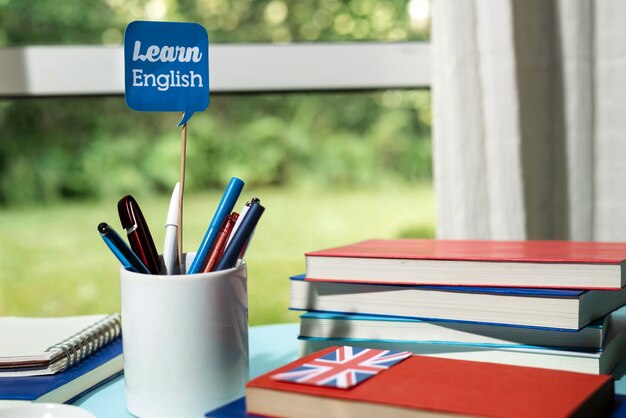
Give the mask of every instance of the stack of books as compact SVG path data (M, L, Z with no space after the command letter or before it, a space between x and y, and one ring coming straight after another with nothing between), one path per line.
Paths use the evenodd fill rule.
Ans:
M403 239L399 240L372 240L306 254L306 275L291 277L290 309L308 311L301 315L300 334L305 353L342 345L406 351L422 355L599 374L609 372L626 351L626 310L614 312L626 304L626 244L558 241L458 241Z

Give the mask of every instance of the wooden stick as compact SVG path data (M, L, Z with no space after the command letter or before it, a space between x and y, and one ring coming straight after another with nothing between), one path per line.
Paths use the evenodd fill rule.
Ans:
M186 154L187 130L187 122L182 127L181 149L180 170L180 183L178 204L179 208L178 217L177 242L178 258L180 269L180 273L184 275L183 266L183 203L183 199L185 180Z

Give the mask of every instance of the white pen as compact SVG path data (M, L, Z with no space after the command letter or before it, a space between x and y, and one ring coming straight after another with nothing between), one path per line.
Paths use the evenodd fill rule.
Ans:
M180 183L177 182L172 193L165 225L165 236L163 252L163 259L165 270L165 274L170 275L175 274L177 268L179 263L177 262L178 254L177 232L178 228L178 215L179 209L178 204Z

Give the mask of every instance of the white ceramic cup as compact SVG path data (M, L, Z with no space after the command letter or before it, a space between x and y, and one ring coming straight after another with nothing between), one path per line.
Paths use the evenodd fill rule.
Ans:
M201 417L210 410L244 395L248 374L247 268L243 262L239 267L217 272L188 275L150 275L131 272L121 268L122 325L127 409L136 416L153 418L164 417ZM187 254L186 265L190 265L194 254Z

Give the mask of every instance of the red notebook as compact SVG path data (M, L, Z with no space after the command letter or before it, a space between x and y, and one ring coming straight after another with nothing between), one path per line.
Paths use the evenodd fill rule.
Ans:
M371 240L340 247L306 253L306 280L343 281L367 283L451 285L590 289L618 289L626 285L626 274L624 268L626 261L626 243L610 243L555 241L476 241L400 239L396 240Z
M338 348L334 347L310 355L257 378L248 383L246 393L247 412L255 414L288 417L380 417L384 416L403 417L431 416L428 413L436 413L440 416L470 415L500 417L534 417L601 416L607 412L612 404L614 390L612 377L607 375L594 375L560 371L417 356L413 356L349 389L341 389L278 381L270 377L278 372L284 372Z

